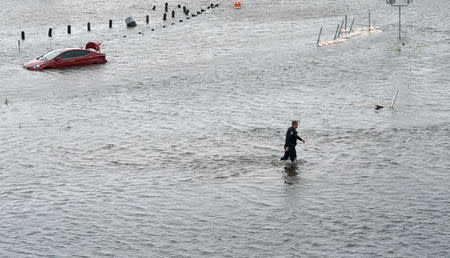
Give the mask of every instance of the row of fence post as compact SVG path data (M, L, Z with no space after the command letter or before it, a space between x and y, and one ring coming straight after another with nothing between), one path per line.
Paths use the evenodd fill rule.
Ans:
M163 20L166 21L167 19L167 15L169 6L168 3L165 3L165 12L163 15ZM189 19L189 15L190 10L185 6L182 6L184 15L188 16L186 19ZM199 10L196 14L192 13L191 17L195 17L207 10L204 9ZM53 34L53 29L49 27L48 33L48 37L52 38ZM211 3L207 8L207 9L211 9L219 6L219 4L213 4ZM71 25L67 25L67 34L71 34L72 30L72 29ZM25 31L21 31L21 39L25 41ZM146 24L150 24L150 19L149 15L146 15ZM89 21L87 24L87 31L91 31L91 24ZM112 28L113 22L112 20L109 20L109 28ZM175 9L174 11L173 9L171 14L172 18L175 18ZM156 6L153 6L152 10L154 11L156 10ZM177 8L181 8L181 4L178 4ZM181 23L184 20L180 20Z

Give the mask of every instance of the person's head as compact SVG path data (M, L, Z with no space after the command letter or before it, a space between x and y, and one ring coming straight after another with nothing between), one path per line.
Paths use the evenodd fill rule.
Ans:
M296 129L298 128L298 121L294 120L293 122L292 120L292 127Z

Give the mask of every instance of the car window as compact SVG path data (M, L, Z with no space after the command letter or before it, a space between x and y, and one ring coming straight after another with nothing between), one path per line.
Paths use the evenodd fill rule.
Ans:
M53 59L55 57L61 53L60 51L54 50L56 51L52 51L38 58L38 60L45 61Z
M61 59L64 59L75 58L89 55L90 53L89 51L81 50L70 50L72 51L68 51L60 55Z
M73 52L73 57L79 57L89 55L90 53L89 51L81 50L76 50L71 52Z
M62 53L59 57L62 59L66 59L73 58L73 52L75 51L69 51Z

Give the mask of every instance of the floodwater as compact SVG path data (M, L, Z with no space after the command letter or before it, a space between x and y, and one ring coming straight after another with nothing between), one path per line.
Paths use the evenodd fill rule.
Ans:
M162 22L163 1L75 0L1 0L0 7L0 257L73 256L159 257L178 256L207 257L380 256L450 257L450 241L450 53L450 0L417 1L403 9L404 47L397 40L398 10L382 1L360 0L286 1L243 1L241 10L234 10L231 1L219 1L220 6L188 20L181 18L177 3L186 4L192 12L207 7L207 1L169 2L177 11L177 18ZM53 48L80 47L90 40L101 41L109 62L103 65L38 72L23 70L21 64ZM315 44L320 27L324 27L322 40L330 40L344 15L356 18L354 28L368 25L368 9L371 13L371 24L383 28L383 32L352 40L340 45L317 48ZM278 160L283 153L284 134L292 119L300 119L299 133L307 142L298 146L299 162L293 167ZM140 26L128 30L123 20L132 15ZM22 30L27 33L19 52L17 41ZM388 108L397 89L399 93L394 109ZM46 34L51 26L55 31L51 42ZM72 24L72 35L66 35L66 24ZM86 22L92 22L92 32L86 32ZM372 107L376 104L386 106L378 111ZM108 28L108 19L113 19L113 29ZM147 13L151 24L144 24Z

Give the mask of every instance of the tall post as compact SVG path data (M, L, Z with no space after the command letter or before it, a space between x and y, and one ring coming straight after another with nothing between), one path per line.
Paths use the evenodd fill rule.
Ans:
M399 6L399 41L401 41L401 6Z
M345 31L347 28L347 15L345 15Z
M369 25L368 23L369 30L370 32L371 22L371 15L369 10Z
M341 34L343 26L344 26L344 22L343 20L340 26L339 33L338 31L338 36L337 37L339 38Z
M337 29L335 33L334 39L335 41L339 30L340 24L338 24L337 27Z
M354 22L355 18L353 17L351 25L348 31L348 34L350 34L353 27Z
M317 42L317 46L320 42L320 39L322 31L323 28L321 27L318 38Z

